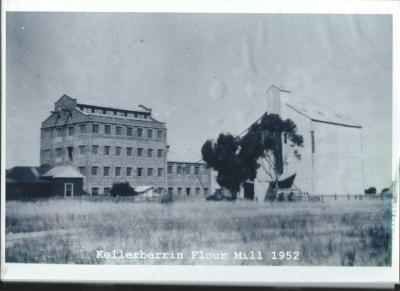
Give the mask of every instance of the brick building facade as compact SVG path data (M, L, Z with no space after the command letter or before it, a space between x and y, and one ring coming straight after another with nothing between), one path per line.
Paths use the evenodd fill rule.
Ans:
M129 110L83 104L78 103L76 99L63 95L55 104L54 110L42 124L41 131L41 141L40 164L50 166L71 165L77 169L85 176L84 185L85 191L92 195L99 195L108 194L113 184L117 182L129 182L132 187L145 186L153 186L156 193L165 193L166 188L174 188L169 191L178 195L178 188L194 188L189 191L189 195L200 192L207 193L211 187L211 173L209 169L202 168L202 175L186 175L178 174L176 170L167 175L167 131L166 124L155 119L152 115L151 109L141 105L134 109ZM193 165L193 174L196 166L192 163L184 164ZM201 191L196 189L200 187Z
M184 195L189 196L208 196L211 191L211 178L210 169L208 169L204 163L198 163L176 162L168 161L167 174L167 180L168 192L178 196Z

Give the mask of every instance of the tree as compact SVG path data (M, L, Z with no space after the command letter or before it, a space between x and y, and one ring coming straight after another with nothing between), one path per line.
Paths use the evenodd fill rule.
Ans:
M116 196L133 196L139 194L130 186L129 182L126 182L122 183L114 183L110 191L111 196L115 197Z
M217 171L217 181L219 185L227 189L231 192L232 198L235 199L242 183L246 179L246 175L242 160L238 157L239 144L239 140L230 134L220 134L216 142L206 141L201 150L203 158L207 165Z
M278 191L279 185L278 181L283 172L284 165L287 165L290 152L299 160L301 156L296 147L302 147L303 143L303 139L302 135L297 134L297 125L290 119L283 120L279 115L265 113L262 117L260 121L252 126L247 134L255 133L259 138L261 144L262 152L260 156L267 165L262 167L263 169L274 183L273 184L276 192ZM287 148L285 153L283 154L282 137L289 141L290 147ZM276 195L269 195L272 197L276 197Z
M230 134L220 134L216 142L209 140L205 142L201 150L203 159L207 165L217 171L217 181L219 185L229 190L234 200L242 185L249 180L254 181L257 175L257 171L260 166L259 159L261 158L267 162L269 167L265 170L275 184L277 192L279 178L283 171L283 167L287 160L287 154L284 161L282 157L282 136L285 135L287 140L291 142L292 149L296 146L302 146L303 142L302 136L297 134L297 128L294 122L290 119L282 120L279 115L265 113L260 120L250 126L245 135L241 137L234 137ZM301 157L295 148L293 152L297 158Z

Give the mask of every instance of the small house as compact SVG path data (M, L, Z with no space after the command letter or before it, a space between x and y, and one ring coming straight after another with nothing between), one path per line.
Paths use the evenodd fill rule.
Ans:
M71 166L50 167L46 166L36 167L29 167L17 166L6 171L6 200L20 200L40 198L48 198L54 196L68 197L77 196L85 194L83 190L83 181L85 177L78 171Z

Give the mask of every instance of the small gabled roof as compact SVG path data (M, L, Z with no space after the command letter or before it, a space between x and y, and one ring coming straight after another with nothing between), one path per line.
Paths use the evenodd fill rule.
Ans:
M291 101L286 103L286 105L295 111L304 116L312 121L344 126L358 128L362 128L362 126L356 123L351 120L346 116L331 108L312 103L302 102L295 102Z
M58 166L56 167L55 167L43 174L42 177L53 178L85 178L85 176L83 175L77 170L73 167L71 166Z

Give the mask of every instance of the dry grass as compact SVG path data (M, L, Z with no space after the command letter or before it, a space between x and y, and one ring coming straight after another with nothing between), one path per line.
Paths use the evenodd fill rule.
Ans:
M6 202L6 236L15 233L67 229L84 229L74 235L54 232L46 236L20 240L12 244L6 244L6 262L72 263L95 264L205 264L318 265L332 266L343 265L376 266L390 265L390 240L391 220L390 205L379 199L373 200L340 200L327 203L289 203L239 202L179 202L169 205L153 203L124 203L113 201L92 201L85 199L55 200L31 202ZM188 255L182 260L106 260L96 258L96 250L115 250L129 251L182 252L188 254L193 250L234 253L232 251L251 250L263 251L264 257L262 261L231 260L219 261L191 260ZM271 251L299 251L300 261L280 261L271 259Z

